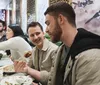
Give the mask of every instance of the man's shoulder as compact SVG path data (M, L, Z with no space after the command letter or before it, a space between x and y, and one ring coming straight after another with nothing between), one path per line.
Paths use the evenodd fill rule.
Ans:
M48 48L55 49L53 50L58 49L58 46L55 44L51 42L50 41L49 46Z
M100 53L100 49L94 48L90 49L89 49L82 52L78 54L75 58L77 59L81 59L82 57L82 60L87 59L85 60L97 58L100 59L100 55L99 57Z
M58 46L54 43L48 40L48 45L52 47L52 46L57 48Z
M45 38L44 42L43 46L44 44L43 48L47 49L45 50L50 49L54 49L54 50L58 48L58 46L47 39L46 40Z

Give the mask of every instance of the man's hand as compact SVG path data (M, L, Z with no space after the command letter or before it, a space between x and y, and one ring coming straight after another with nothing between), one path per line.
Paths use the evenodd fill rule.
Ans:
M20 61L14 61L14 66L15 72L20 72L27 73L28 71L28 66L26 62Z
M20 61L14 61L14 66L15 72L21 72L26 73L33 77L35 79L39 81L40 81L40 71L34 69L29 67L26 62Z

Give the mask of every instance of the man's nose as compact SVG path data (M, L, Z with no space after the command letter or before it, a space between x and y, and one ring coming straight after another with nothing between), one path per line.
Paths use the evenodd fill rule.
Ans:
M48 27L46 27L46 31L48 34L49 29L48 31Z
M34 39L37 39L39 37L36 35L34 35Z

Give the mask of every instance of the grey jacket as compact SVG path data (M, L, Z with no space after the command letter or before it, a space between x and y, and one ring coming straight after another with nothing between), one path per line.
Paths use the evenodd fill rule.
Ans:
M72 61L71 56L66 67L64 77L64 84L61 85L100 85L100 67L99 69L100 61L100 50L98 49L91 49L86 51L85 51L79 54L78 54L75 58L73 69L72 66L73 61ZM50 77L49 75L48 85L55 85L56 75L57 68L60 61L60 57L61 59L60 55L59 57L61 49L59 49L58 53L58 57L56 58L55 65L52 67ZM71 70L71 67L72 69L72 74L68 76L70 76L71 77L70 84L67 82L66 83L67 79L66 81L68 75Z
M71 47L69 52L70 54L68 61L65 65L65 71L63 81L64 82L60 85L100 85L100 70L99 66L100 62L100 36L93 34L82 29L80 29L77 35L76 36L76 37ZM63 57L65 56L64 49L64 45L62 45L57 52L56 59L54 66L52 67L50 77L49 75L48 85L58 85L60 84L56 84L56 75L59 75L55 73L57 73L57 71L58 67L59 69L59 63L63 62L62 56ZM75 59L73 65L73 58Z

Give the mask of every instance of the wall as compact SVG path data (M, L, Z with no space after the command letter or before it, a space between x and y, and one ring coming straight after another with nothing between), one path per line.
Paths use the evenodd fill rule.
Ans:
M72 3L72 5L75 11L76 15L76 22L77 28L83 28L96 34L100 35L100 0L73 0Z
M49 0L37 0L36 3L36 20L41 23L42 27L43 26L45 32L46 25L45 24L45 18L44 13L47 8L49 5Z
M9 5L9 2L12 0L0 0L0 9L8 9Z

